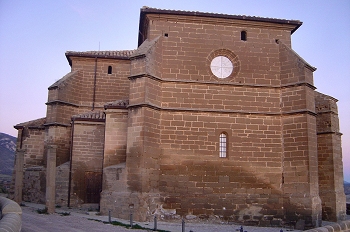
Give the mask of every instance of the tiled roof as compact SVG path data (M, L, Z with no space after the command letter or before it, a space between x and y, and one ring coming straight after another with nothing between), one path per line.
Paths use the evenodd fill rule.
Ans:
M317 95L317 96L326 100L330 100L333 101L338 102L338 99L335 98L331 96L321 93L317 91L314 91L315 95Z
M67 51L65 54L68 60L70 65L71 65L71 61L70 57L74 56L75 57L83 57L98 58L117 59L129 59L135 50L113 50L109 51L87 51L83 52L71 51Z
M76 120L78 119L83 120L88 120L86 121L93 120L91 121L100 120L105 120L105 113L104 115L103 111L90 111L92 112L88 112L76 115L73 115L72 118Z
M127 99L125 100L119 100L112 102L110 102L106 103L104 107L106 108L104 109L113 108L126 108L129 104L129 100Z
M147 40L144 41L135 51L131 57L131 58L141 56L146 55L146 54L150 49L155 44L159 38L159 36L157 37L151 41Z
M161 9L144 6L144 7L141 8L141 13L148 13L167 14L182 15L207 17L220 18L236 19L245 20L256 21L267 22L280 23L301 25L302 23L301 21L297 20L293 20L281 19L273 18L261 17L242 15L232 15L217 13L208 12L188 11L179 10Z
M21 129L25 127L29 128L33 128L42 129L44 128L44 124L46 123L46 116L45 118L41 118L34 120L33 120L26 122L20 123L14 126L15 129Z
M50 86L49 87L48 89L50 90L59 87L59 85L69 78L73 76L79 72L77 71L73 71L71 72L70 72L60 79Z

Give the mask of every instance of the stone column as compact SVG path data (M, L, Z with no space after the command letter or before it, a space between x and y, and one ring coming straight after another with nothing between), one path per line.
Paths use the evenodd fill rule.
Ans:
M56 154L57 146L55 145L50 145L51 146L48 146L47 156L47 160L46 181L46 206L48 210L48 213L54 213L55 211L55 203L56 173Z
M22 201L22 193L23 185L24 167L24 156L25 150L23 149L17 149L16 152L15 171L15 184L14 201L18 202L16 203L21 203Z

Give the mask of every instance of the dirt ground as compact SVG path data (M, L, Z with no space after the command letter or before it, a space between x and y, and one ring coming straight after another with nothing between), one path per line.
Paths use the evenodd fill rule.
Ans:
M126 231L130 232L149 231L153 231L154 226L153 222L145 223L136 222L136 223L146 229L133 229L131 230L122 226L116 226L103 223L102 221L108 222L108 216L89 215L85 212L77 212L76 210L66 209L56 209L56 214L39 214L36 209L43 209L45 205L41 205L29 203L25 203L26 206L21 207L23 211L22 220L22 232L70 232L98 231L105 232L113 231L114 232L122 232ZM195 223L186 220L185 225L185 232L219 232L217 231L229 232L240 231L240 225L230 225L226 223L219 224ZM157 224L157 229L166 231L177 232L182 232L182 226L181 222L159 222ZM274 228L254 227L244 226L243 229L247 232L284 232L288 231L299 232L299 230L295 230L283 228ZM125 220L112 218L112 221L117 221L129 225L130 222ZM66 216L62 216L65 214L70 214Z

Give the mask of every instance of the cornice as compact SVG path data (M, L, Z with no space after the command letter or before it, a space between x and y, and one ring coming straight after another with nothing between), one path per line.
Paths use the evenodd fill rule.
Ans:
M329 110L325 111L316 111L317 114L329 114L338 115L338 112L332 111L333 110Z
M55 122L51 122L53 123L48 123L44 124L45 127L56 126L66 127L70 127L72 125L68 124L61 123Z
M79 105L72 103L60 100L52 100L54 101L50 101L44 104L49 105L58 104L63 105L67 105L75 107L79 107Z
M306 86L314 90L317 88L311 84L307 82L298 82L280 85L273 85L253 84L236 83L230 82L225 82L219 81L221 82L211 81L196 81L188 80L170 79L162 78L152 75L145 73L140 73L128 77L129 80L132 80L145 77L163 83L182 83L206 85L227 85L241 87L262 88L274 88L276 89L293 87L302 86Z
M317 132L317 135L330 134L339 135L337 136L342 136L343 134L339 132L327 131L323 131L325 132Z
M178 107L174 108L168 107L161 107L157 105L151 103L147 103L146 102L142 103L132 104L126 108L131 109L141 107L145 107L161 111L192 112L214 113L225 114L235 114L256 115L264 115L277 116L281 116L299 114L308 114L314 116L318 115L314 112L306 109L294 110L296 111L268 112L249 111L229 110L219 110L203 108L190 108Z

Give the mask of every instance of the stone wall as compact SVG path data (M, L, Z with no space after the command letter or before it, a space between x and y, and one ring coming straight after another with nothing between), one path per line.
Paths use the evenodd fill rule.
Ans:
M78 206L84 203L99 203L97 202L88 202L87 181L87 173L98 174L100 175L99 182L101 184L102 177L101 175L102 171L103 159L104 137L104 129L105 127L104 122L96 122L82 121L76 120L74 124L74 130L73 139L74 143L72 151L72 176L71 193L70 200L71 198L70 206ZM99 186L99 191L101 191L101 186Z
M71 127L69 126L52 125L52 126L47 127L45 135L44 143L45 145L46 153L49 146L53 145L57 145L56 152L56 165L58 166L70 160L70 144L71 142L70 137L71 131ZM45 157L45 166L46 164L46 155Z
M315 92L312 73L316 70L291 49L291 34L302 24L269 20L240 20L222 15L218 17L167 13L157 14L151 13L142 15L140 29L140 47L129 57L96 57L94 52L79 53L73 52L65 53L73 70L50 87L44 138L43 133L32 130L33 134L23 137L27 165L45 165L47 149L53 147L52 159L56 159L57 169L48 171L51 177L56 173L56 196L48 196L60 204L66 204L69 198L72 206L97 202L101 192L101 212L105 214L111 209L113 216L127 219L132 211L135 220L146 221L155 213L167 219L187 216L204 218L215 217L245 224L267 226L286 225L308 227L319 226L322 217L327 220L341 220L345 214L345 200L342 187L342 166L339 125L335 99ZM215 76L210 67L213 58L223 56L231 61L233 71L226 79ZM227 154L223 157L219 155L221 134L225 134ZM28 184L37 185L40 177L32 171L27 173ZM68 184L70 164L72 173L72 180L68 195ZM242 31L246 34L246 38L241 38ZM41 184L32 188L42 188Z
M318 183L316 123L313 80L312 73L315 69L299 57L290 47L290 32L262 23L253 23L242 26L226 19L205 20L200 17L196 17L157 15L148 14L147 40L140 47L131 63L132 67L130 87L127 156L126 162L128 191L134 194L138 193L137 213L135 216L144 221L147 213L140 202L157 202L157 207L172 211L179 215L213 215L244 223L266 225L273 223L285 223L294 224L303 222L308 227L318 226L321 219L321 203L318 191ZM234 69L231 75L223 80L215 77L210 70L211 58L221 54L231 59ZM219 135L224 132L228 137L228 155L224 158L219 157ZM159 53L163 54L158 70L152 61ZM157 193L146 201L142 196L146 192ZM247 31L247 41L241 40L240 35L241 30Z
M347 221L343 221L329 225L312 229L304 231L307 232L325 232L329 231L336 232L346 232L350 231L350 222L348 219Z
M68 196L69 176L69 172L70 162L65 162L67 163L62 164L56 168L56 204L62 206L67 206L68 202Z
M129 205L132 202L125 196L131 193L127 189L127 172L125 163L121 163L117 165L113 165L103 168L103 189L101 195L100 208L100 212L105 215L107 215L109 210L110 210L113 217L122 218L128 218L129 213Z
M276 117L255 115L250 117L238 114L202 113L183 113L163 112L162 119L161 145L163 152L160 159L160 177L159 188L163 201L163 208L176 210L177 214L184 215L190 214L207 216L212 215L217 215L224 219L243 222L247 221L258 224L262 217L262 212L266 215L282 214L283 197L282 182L282 160L280 156L281 148L280 140L281 136L277 131L281 131L280 118ZM228 153L226 158L219 158L219 135L223 132L228 134ZM260 222L265 224L270 222Z
M215 50L223 48L230 50L240 58L240 75L231 81L243 84L280 85L279 74L280 70L279 65L279 50L275 42L276 38L281 40L290 47L291 41L290 31L268 28L266 23L255 23L240 25L236 20L220 19L211 20L207 18L179 16L174 17L165 15L156 15L148 14L149 21L147 39L152 40L160 36L164 38L163 48L162 77L170 79L198 81L212 81L217 82L217 78L212 75L208 65L207 57ZM241 30L247 31L247 41L240 40Z
M127 135L126 137L127 130L127 126L128 114L126 109L108 109L105 111L106 115L105 139L104 144L104 154L103 163L104 161L103 168L110 166L115 165L126 162L126 151Z
M97 58L97 64L95 58L90 58L76 57L72 56L72 71L80 70L81 73L78 84L76 86L79 91L79 105L84 106L92 106L93 94L95 87L95 106L99 108L103 107L105 103L121 99L127 99L129 94L129 82L127 77L130 73L130 60L106 59ZM112 66L112 74L108 74L108 66ZM95 68L96 64L96 85L94 88ZM73 91L70 96L74 96L77 92Z
M46 182L46 168L45 168L41 166L36 166L38 167L34 167L26 168L24 173L23 184L23 201L31 202L41 204L45 204Z
M37 166L41 166L44 165L44 144L43 142L45 134L45 130L43 129L32 129L24 128L23 130L22 128L22 133L19 133L19 139L18 143L21 143L22 147L25 151L24 159L25 167Z
M339 131L339 123L337 106L336 104L337 100L329 96L317 92L315 93L316 99L317 121L317 140L318 162L319 176L320 192L320 196L322 200L322 206L323 210L322 219L332 221L344 220L346 213L346 201L344 192L343 179L342 151L341 146L341 134Z

